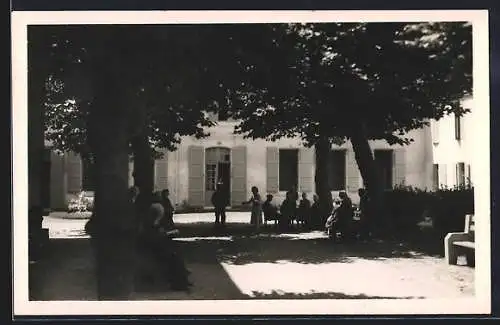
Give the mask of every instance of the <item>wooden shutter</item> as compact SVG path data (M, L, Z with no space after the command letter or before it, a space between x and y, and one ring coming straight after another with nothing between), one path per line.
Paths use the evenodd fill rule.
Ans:
M406 164L405 153L405 149L403 148L397 148L393 150L393 186L404 185L405 185Z
M314 150L311 148L301 148L299 151L299 164L298 168L299 178L299 188L300 192L312 192L313 190L314 175L313 171L314 167Z
M188 201L189 205L194 206L204 206L204 200L203 196L204 190L203 183L204 185L204 148L201 146L189 146L188 151L188 171L189 175L188 186Z
M346 153L346 162L347 166L346 170L347 170L346 174L347 178L347 189L345 189L349 192L354 192L358 190L360 186L360 178L361 178L359 170L357 163L355 159L355 155L353 150L347 150Z
M232 165L231 178L231 205L235 206L240 205L244 201L248 200L247 193L247 186L246 182L247 170L246 166L247 162L247 150L246 146L239 146L232 148L231 167Z
M279 191L279 149L276 147L267 147L266 152L266 173L267 193L275 193Z
M163 156L162 158L155 160L155 188L158 190L168 189L168 154L167 150L162 150Z
M67 154L66 159L67 186L67 191L70 193L76 193L81 191L82 181L82 162L80 156L71 152Z

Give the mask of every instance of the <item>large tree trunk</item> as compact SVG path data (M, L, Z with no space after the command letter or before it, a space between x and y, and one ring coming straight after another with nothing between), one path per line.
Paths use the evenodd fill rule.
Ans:
M383 191L374 158L364 126L360 125L359 127L354 128L350 138L355 155L355 159L363 179L364 186L370 199L369 212L368 210L367 215L371 220L372 225L377 224L379 230L383 229L388 230L388 225L384 217L384 208Z
M92 151L95 155L96 179L95 204L90 227L91 239L97 266L98 300L128 300L133 291L134 275L136 227L134 217L132 204L128 195L128 146L129 142L128 127L129 119L126 107L123 103L123 92L118 86L112 71L107 71L106 59L99 68L95 78L96 92L89 118L89 139Z
M139 193L138 202L140 205L140 211L141 215L145 214L151 203L152 194L154 189L154 158L149 143L147 134L143 132L132 139L132 144L134 164L134 185L138 187L140 191Z
M320 216L322 219L322 221L326 221L333 208L333 202L330 189L328 182L328 172L330 145L327 137L321 137L315 145L315 180L316 192L318 196L319 200Z

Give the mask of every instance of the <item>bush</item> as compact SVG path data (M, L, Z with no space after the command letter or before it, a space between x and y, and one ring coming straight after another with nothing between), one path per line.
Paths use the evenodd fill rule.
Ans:
M433 220L433 229L436 235L441 239L449 232L463 231L464 221L465 214L470 214L474 213L474 192L472 187L466 187L442 188L436 191L432 191L422 190L407 186L399 186L384 193L385 216L390 223L395 234L404 237L419 231L418 223L428 216Z
M408 186L398 186L391 190L385 191L383 201L385 208L385 216L390 224L392 229L395 233L395 235L406 236L418 230L418 223L423 220L429 208L429 205L432 200L433 193L431 192Z
M440 238L444 238L448 232L452 232L463 231L464 226L465 214L474 214L474 191L472 187L456 187L451 189L444 188L436 191L430 208L430 215L433 219L434 229Z

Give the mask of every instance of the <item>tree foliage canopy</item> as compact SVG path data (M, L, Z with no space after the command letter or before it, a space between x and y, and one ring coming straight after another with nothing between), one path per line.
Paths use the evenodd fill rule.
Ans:
M247 74L247 87L237 94L239 101L235 115L243 121L237 126L237 132L252 138L276 139L282 137L301 136L305 144L312 145L318 140L319 132L324 132L332 141L340 143L348 139L353 131L363 125L370 139L383 139L390 143L408 144L411 140L407 136L408 132L426 125L429 118L438 119L451 112L458 114L466 113L459 105L460 99L471 91L472 60L472 29L468 23L360 23L294 24L264 25L258 36L251 36L249 27L246 33L239 33L240 60Z
M216 110L226 99L227 93L222 89L217 72L221 69L213 64L225 64L218 60L218 55L206 34L214 32L207 26L203 28L190 25L161 26L97 25L93 26L35 26L29 32L32 57L45 65L45 87L47 95L45 102L45 113L46 136L57 150L72 151L84 154L89 153L87 129L89 108L94 97L97 83L103 72L96 63L103 59L107 65L106 70L111 71L113 82L118 83L125 99L121 101L127 103L123 110L132 110L130 133L132 137L146 126L151 147L174 150L183 135L192 135L198 138L208 135L205 128L214 125L204 111Z

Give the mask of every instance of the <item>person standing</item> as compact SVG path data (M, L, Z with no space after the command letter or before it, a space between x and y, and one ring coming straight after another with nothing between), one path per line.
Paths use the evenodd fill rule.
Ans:
M259 229L262 222L262 201L257 187L256 186L252 186L251 190L252 194L252 197L247 201L243 202L243 204L250 204L252 205L251 212L251 216L250 223L255 226L256 229Z
M218 182L216 186L216 191L212 194L211 201L214 207L215 213L215 226L222 225L220 226L225 227L226 219L226 208L229 203L227 194L225 190L224 184L222 182Z
M169 197L169 189L165 189L161 191L161 203L163 207L164 211L164 224L167 229L173 229L174 227L173 215L175 211L175 209L173 206Z

